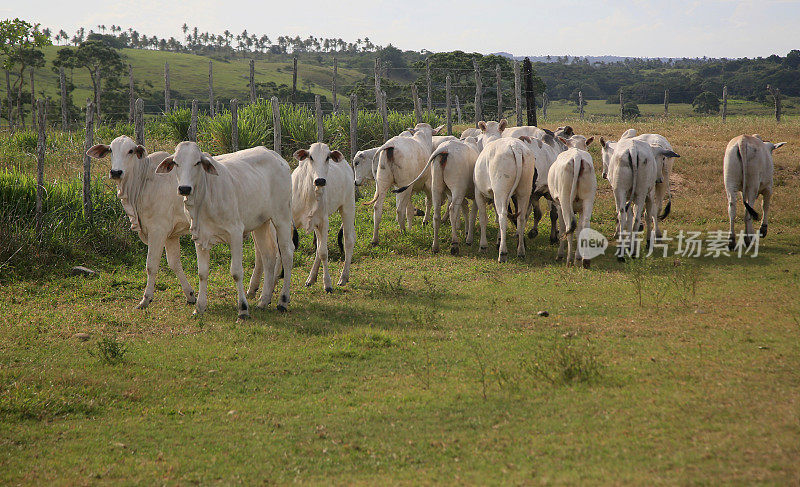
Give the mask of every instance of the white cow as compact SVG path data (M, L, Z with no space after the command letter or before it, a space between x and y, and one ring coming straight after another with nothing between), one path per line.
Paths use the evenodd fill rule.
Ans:
M772 152L787 143L783 142L775 144L763 140L758 134L738 136L731 140L726 147L723 164L724 183L728 201L728 212L730 223L730 248L735 247L734 224L736 209L737 194L741 191L744 205L746 210L744 215L745 225L745 243L749 246L751 238L754 234L753 219L759 219L759 215L752 207L759 195L763 195L762 206L762 215L760 230L760 237L766 237L768 227L768 215L771 198L773 191L773 176L774 166Z
M252 232L256 250L256 259L260 259L264 274L264 286L258 307L267 307L271 300L275 277L276 257L279 252L284 272L284 281L278 310L285 310L289 302L291 272L293 256L291 204L292 200L289 164L277 153L262 146L216 157L203 153L195 142L181 142L176 148L175 153L161 161L155 172L161 174L168 173L177 168L177 191L184 199L184 205L191 218L191 231L197 254L199 281L199 293L195 314L202 315L207 308L207 286L211 246L217 243L228 243L231 251L230 272L237 288L239 318L249 318L249 310L243 284L243 238L248 232Z
M117 186L117 194L131 223L131 230L137 232L140 238L148 247L146 263L147 282L142 300L138 303L137 308L145 309L153 299L156 280L163 250L166 250L167 263L178 278L188 303L192 304L196 302L196 296L184 273L180 258L180 236L189 234L189 219L184 210L182 198L176 194L177 179L173 176L168 178L158 178L153 175L155 169L169 154L165 152L158 152L148 155L144 146L138 145L128 136L120 136L113 140L110 145L99 144L90 148L87 153L90 157L100 159L111 153L111 168L108 175Z
M638 230L645 206L648 218L646 218L648 239L653 233L658 234L658 219L653 217L657 211L654 190L658 168L653 154L656 150L643 141L632 138L623 139L617 142L607 142L601 137L603 165L603 177L608 179L613 189L618 219L618 236L626 238L625 245L629 246L631 255L635 253L636 240L632 238L634 230ZM619 260L624 260L624 256L618 256Z
M664 136L657 134L645 134L637 135L636 129L628 129L623 134L620 140L627 138L633 138L648 143L653 149L664 149L662 150L654 150L654 155L658 168L657 179L655 189L655 196L658 213L657 219L663 220L669 215L671 208L670 176L674 163L674 159L680 157L673 149L671 145ZM662 212L663 201L666 195L667 203Z
M562 238L558 253L558 260L563 259L566 244L568 244L567 253L567 265L578 264L580 258L584 268L589 268L590 260L585 258L574 248L575 242L575 236L590 225L592 211L595 198L597 185L593 163L591 156L587 151L575 148L571 148L559 154L556 160L550 168L548 175L548 186L559 214L559 228ZM581 218L576 223L575 210L576 206Z
M337 211L341 214L345 261L338 285L343 286L348 282L355 239L355 201L353 179L355 174L341 153L337 150L332 151L325 143L313 143L308 150L301 149L295 152L294 157L300 162L297 168L292 174L292 211L294 224L297 228L307 231L314 230L316 238L316 256L305 286L310 286L316 282L320 264L322 264L324 287L327 292L333 292L328 266L328 249L329 215Z
M377 171L378 163L377 159L375 156L380 147L374 147L376 148L367 149L356 153L353 159L354 181L356 186L361 186L366 181L371 180L375 180Z
M377 245L379 241L379 228L383 210L383 203L389 188L404 186L415 180L425 166L432 151L432 136L433 130L429 124L424 123L415 125L413 137L395 136L381 146L375 153L378 160L378 167L376 173L376 186L374 198L363 205L373 205L374 228L372 241L372 245ZM411 203L411 197L413 192L424 192L426 196L426 209L423 224L429 220L431 205L431 195L430 176L429 172L412 187L412 191L407 191L397 194L396 202L397 220L401 231L405 231L407 225L411 227L416 211Z
M469 137L465 142L457 139L444 142L433 152L426 165L415 180L405 186L395 190L396 194L405 191L428 173L430 167L432 194L433 216L433 235L432 252L439 252L439 230L441 223L440 208L446 194L450 197L451 203L448 209L451 225L451 253L456 256L459 252L458 228L460 224L460 218L459 213L463 210L467 231L465 243L470 246L473 238L474 224L477 209L474 203L467 216L468 203L464 203L464 198L474 199L474 183L473 178L475 166L478 155L476 139Z
M508 207L512 197L516 198L518 208L527 208L535 180L535 162L533 153L523 141L515 138L497 138L486 142L476 162L474 175L475 199L479 212L481 230L480 249L484 250L488 247L486 235L487 217L487 199L493 200L498 217L500 240L498 262L507 261L507 243ZM524 230L528 211L517 211L518 257L525 257Z
M469 137L479 137L481 130L478 128L472 127L466 129L461 133L460 138L461 140L465 140Z

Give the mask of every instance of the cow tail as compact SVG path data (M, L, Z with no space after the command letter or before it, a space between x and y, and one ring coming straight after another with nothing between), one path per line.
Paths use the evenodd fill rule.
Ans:
M566 233L567 234L573 233L577 226L574 210L573 206L577 190L578 180L583 162L580 154L576 154L573 158L573 176L568 205L569 215L570 219ZM565 213L564 218L568 217ZM562 207L562 214L563 212L563 205Z
M636 193L636 189L638 172L638 164L639 162L637 153L636 161L634 162L633 154L629 151L628 153L631 166L632 174L632 179L631 192L625 207L625 210L628 211L630 207L632 201Z
M443 166L446 162L448 154L449 153L444 150L439 153L438 148L429 158L426 165L422 170L418 176L409 184L396 189L391 191L394 193L401 193L405 191L409 188L414 186L424 175L428 170L437 157L441 156L441 162Z
M382 151L386 152L387 161L391 164L394 160L394 146L383 146L377 150L373 156L373 162L377 158ZM369 201L363 203L364 206L368 206L373 204L377 201L380 189L377 180L377 174L376 177L376 185L375 192L373 198Z
M745 208L752 218L756 220L760 219L759 215L750 205L746 200L746 162L747 158L746 145L743 138L739 140L737 147L742 167L742 197Z
M344 254L343 237L343 226L340 226L340 228L337 235L337 243L341 254Z

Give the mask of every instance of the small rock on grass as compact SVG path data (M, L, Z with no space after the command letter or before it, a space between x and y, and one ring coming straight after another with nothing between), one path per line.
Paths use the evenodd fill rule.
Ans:
M700 308L699 308L694 311L695 314L705 314L706 312L706 311Z
M543 317L548 317L550 312L542 310L537 313L538 316Z
M95 271L84 266L74 266L71 271L73 275L81 275L87 277L92 277L96 275L96 271Z
M90 338L90 334L81 332L79 333L75 333L72 337L81 341L88 341Z

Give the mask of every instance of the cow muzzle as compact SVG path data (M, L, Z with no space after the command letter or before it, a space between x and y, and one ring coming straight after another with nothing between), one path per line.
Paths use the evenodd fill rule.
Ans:
M121 179L122 173L123 175L123 170L118 170L112 169L109 171L109 175L110 179Z
M326 186L326 179L322 178L316 178L314 182L315 186L319 187L323 187Z
M191 194L192 188L191 186L180 186L179 185L178 190L179 195L184 196L188 196Z

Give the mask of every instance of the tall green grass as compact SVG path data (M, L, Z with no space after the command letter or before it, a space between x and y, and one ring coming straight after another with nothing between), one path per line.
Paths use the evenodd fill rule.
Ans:
M35 177L20 173L3 171L0 175L0 277L11 274L36 275L45 270L51 271L84 262L87 258L93 262L113 256L115 260L129 256L137 238L129 229L129 222L112 190L97 179L92 185L93 219L91 225L84 217L82 207L82 186L80 180L75 179L53 184L45 183L44 192L41 232L37 232L35 215L36 201L36 182Z

